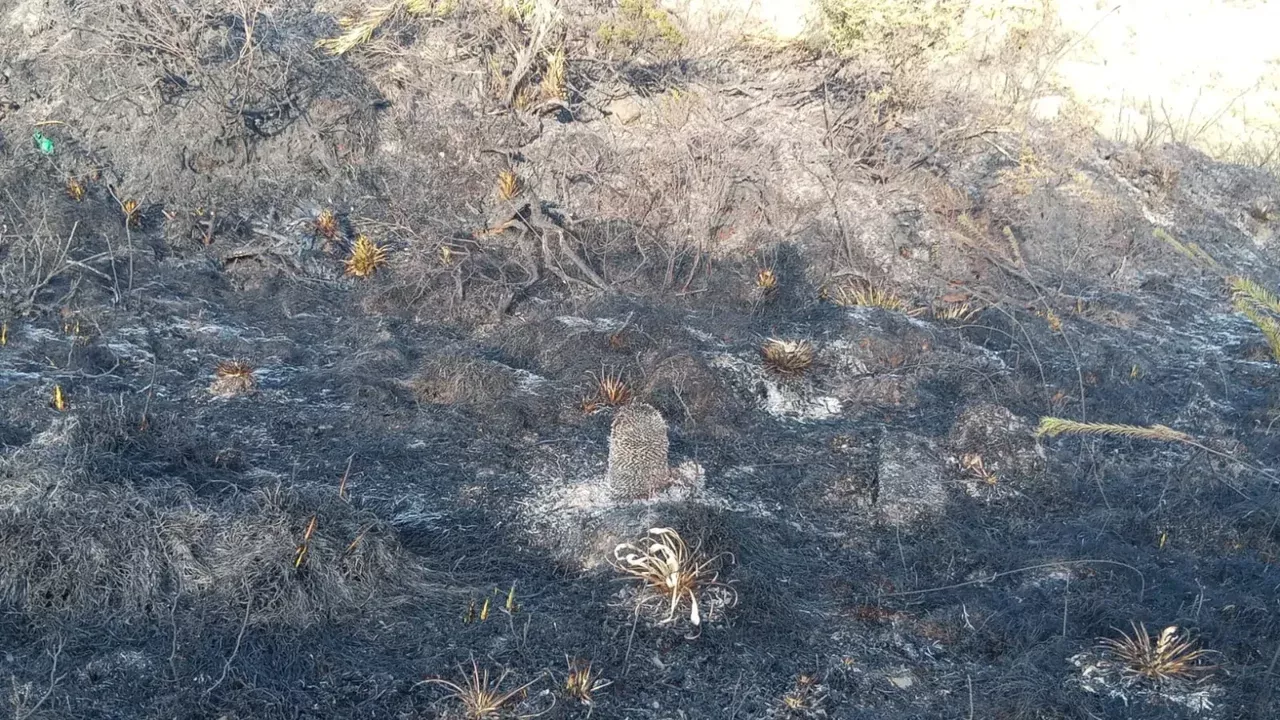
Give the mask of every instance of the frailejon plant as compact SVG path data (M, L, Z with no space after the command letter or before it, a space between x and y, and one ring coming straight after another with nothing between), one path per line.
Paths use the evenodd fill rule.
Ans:
M691 623L697 627L702 621L699 600L711 588L729 588L720 580L715 568L724 554L707 557L698 552L697 548L690 549L676 530L669 528L650 528L646 537L633 543L622 543L615 547L613 565L628 578L644 583L646 594L641 596L638 608L653 603L667 609L663 624L674 622L681 608L687 606Z
M670 478L668 459L669 442L666 423L658 409L644 403L634 402L617 410L611 429L608 465L608 479L610 494L616 499L634 500L649 497L668 485Z

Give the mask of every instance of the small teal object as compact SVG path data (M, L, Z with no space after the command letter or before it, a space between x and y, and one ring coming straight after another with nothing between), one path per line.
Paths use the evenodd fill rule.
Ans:
M52 155L54 152L54 141L37 130L33 135L33 139L36 147L40 152L46 155Z

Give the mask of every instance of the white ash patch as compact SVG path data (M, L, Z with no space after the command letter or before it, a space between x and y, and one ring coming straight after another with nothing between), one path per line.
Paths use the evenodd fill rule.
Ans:
M0 370L0 389L15 385L22 383L37 383L42 380L42 376L37 373L24 372L11 370Z
M1121 664L1106 657L1105 653L1088 651L1071 657L1069 661L1080 670L1080 675L1070 680L1087 692L1120 700L1127 706L1138 701L1157 706L1179 705L1210 720L1222 717L1215 700L1225 694L1225 689L1212 681L1212 675L1195 680L1172 678L1156 681L1124 672Z
M729 609L737 603L737 596L731 586L715 584L704 588L698 597L699 624L691 622L691 608L685 598L672 615L670 611L670 602L666 598L656 596L653 590L636 581L627 584L616 592L611 607L629 620L636 616L650 626L668 626L692 638L700 634L707 626L711 626L724 619ZM722 558L724 567L730 563Z
M136 365L149 365L155 361L154 357L151 352L128 341L108 341L105 346L117 357L124 359Z
M555 320L569 328L582 332L616 333L625 327L626 322L610 318L598 318L592 319L573 316L557 316Z
M548 383L547 379L534 373L521 369L512 369L511 371L514 377L517 390L523 392L533 395L539 395L539 389Z
M519 504L521 521L535 543L554 553L561 561L577 565L583 570L594 570L609 561L617 544L630 541L651 528L671 525L673 521L666 513L674 506L699 506L768 517L774 515L771 510L762 506L733 501L706 488L706 470L695 461L687 460L671 468L671 482L666 488L649 498L634 500L616 500L608 492L604 457L594 461L581 462L569 469L564 462L549 462L530 471L537 490Z
M34 436L31 440L30 445L36 448L61 447L70 446L72 437L80 422L76 415L60 415L53 420L47 428Z
M818 350L818 364L826 369L847 377L859 377L868 376L872 374L866 362L857 356L865 353L856 342L845 339L839 339L822 344Z
M724 346L724 344L718 337L711 333L702 330L698 328L686 325L684 328L691 336L703 343L720 346Z
M750 392L755 397L759 407L775 417L804 421L825 420L839 416L843 410L841 399L821 394L802 378L790 383L784 383L772 377L765 368L729 354L723 354L712 357L708 365L727 371L731 376L731 383Z
M44 341L53 341L64 340L65 336L47 328L24 325L18 328L14 334L23 339L37 342Z

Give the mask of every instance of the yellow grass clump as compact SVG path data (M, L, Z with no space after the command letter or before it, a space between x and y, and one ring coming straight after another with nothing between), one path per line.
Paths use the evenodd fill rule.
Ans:
M778 279L775 271L771 268L765 268L757 272L755 283L757 288L767 294L775 292L778 286Z
M907 312L907 304L903 299L890 290L873 285L868 285L860 287L850 285L835 288L830 294L830 299L838 305L848 307L874 307L897 312Z
M567 96L567 60L566 55L562 47L558 47L544 55L545 67L540 84L540 93L543 100L556 101L564 101Z
M568 669L563 689L565 696L582 704L589 707L593 706L595 693L612 684L611 681L604 680L589 662L584 663L577 660L567 660Z
M393 0L385 4L373 7L358 17L344 17L339 20L339 26L342 32L335 37L322 39L316 42L316 47L336 56L342 55L370 41L377 30L398 12L402 11L411 16L431 15L446 15L452 10L454 3L450 0Z
M332 241L338 235L340 228L339 219L332 209L325 208L317 216L314 222L315 231L321 236Z
M66 185L66 191L68 196L75 201L79 202L83 200L86 194L86 190L84 184L77 178L73 176L67 178Z
M522 190L519 178L513 170L505 170L499 173L497 186L499 196L503 201L511 200Z

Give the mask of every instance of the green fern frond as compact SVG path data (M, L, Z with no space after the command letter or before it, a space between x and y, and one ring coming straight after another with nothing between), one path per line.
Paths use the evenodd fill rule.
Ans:
M1179 253L1198 264L1211 269L1221 271L1222 267L1217 261L1197 244L1193 242L1184 243L1162 228L1154 228L1153 233L1154 237L1161 240L1169 245Z
M1246 277L1238 276L1228 279L1233 297L1233 306L1259 329L1268 342L1273 358L1280 364L1280 323L1275 316L1280 316L1280 298L1262 286Z
M1246 277L1236 276L1229 279L1235 306L1242 311L1241 305L1250 305L1280 316L1280 298L1257 283Z
M1055 437L1059 435L1076 435L1109 436L1172 442L1195 443L1194 439L1187 434L1162 425L1142 426L1100 423L1084 423L1056 417L1042 417L1035 433L1035 437Z
M1255 308L1242 303L1236 303L1237 310L1257 326L1268 342L1272 355L1276 362L1280 364L1280 322L1273 318L1260 312Z

